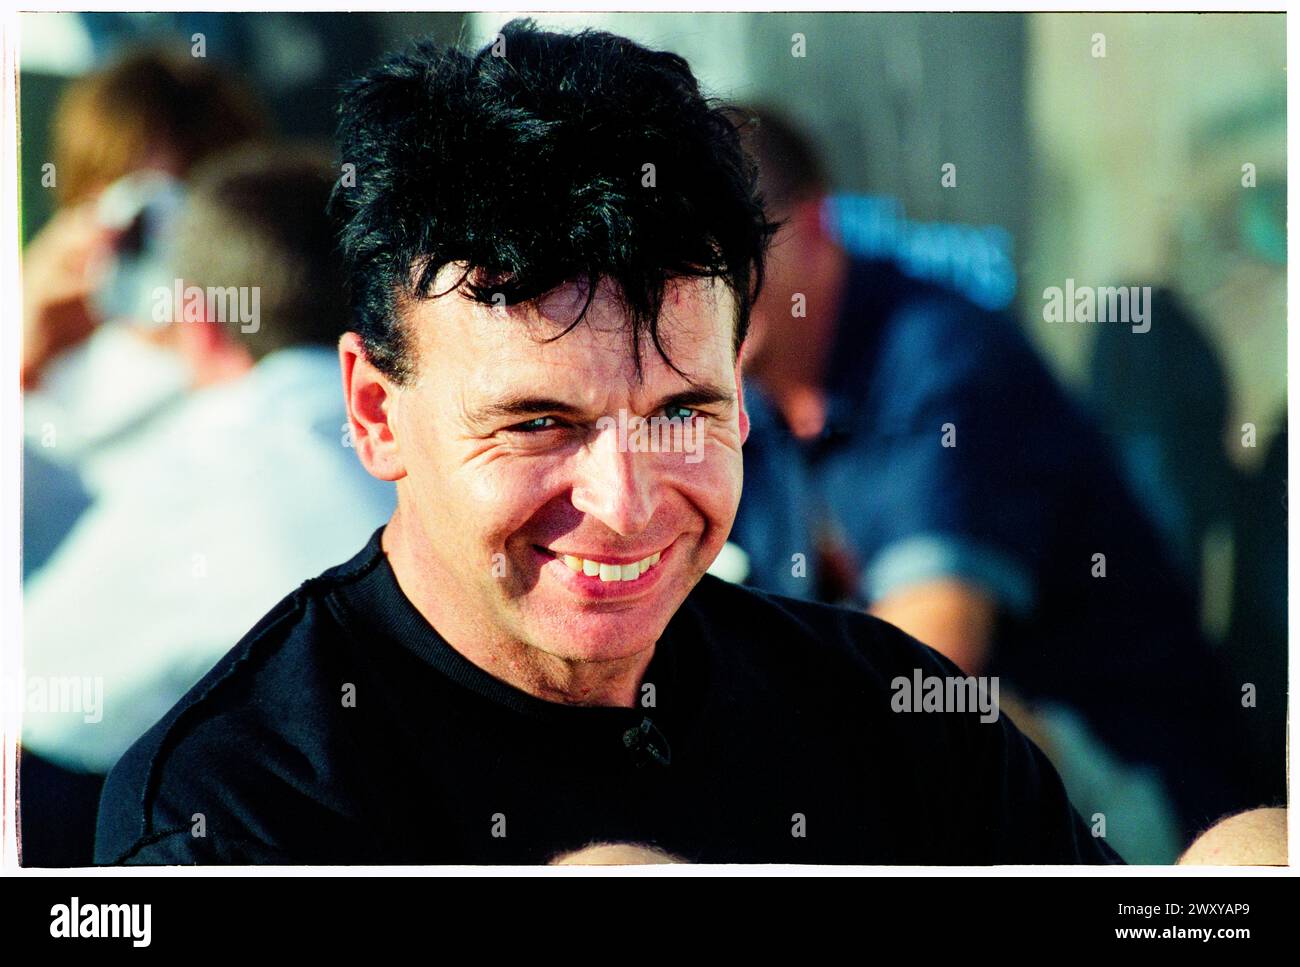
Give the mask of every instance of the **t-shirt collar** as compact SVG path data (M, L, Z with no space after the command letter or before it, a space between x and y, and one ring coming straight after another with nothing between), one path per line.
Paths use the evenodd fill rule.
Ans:
M670 716L677 675L672 621L658 642L642 682L654 684L654 707L579 706L543 700L489 674L454 649L433 627L403 592L381 544L383 527L378 528L359 556L354 580L340 585L335 595L345 615L345 622L355 631L377 633L404 648L465 689L523 715L554 723L603 727L613 724L629 727L639 726L648 715L657 723Z

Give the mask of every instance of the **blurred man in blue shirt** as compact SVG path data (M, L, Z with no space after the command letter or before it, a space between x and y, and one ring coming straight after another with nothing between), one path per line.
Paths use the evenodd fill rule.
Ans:
M1059 387L1015 324L937 285L910 277L891 261L861 259L844 250L826 216L827 181L811 146L778 116L758 111L748 129L770 215L785 223L771 250L768 283L758 303L747 360L748 394L760 388L770 402L771 421L755 420L753 435L789 439L801 452L796 471L808 488L793 505L780 506L770 464L746 461L745 493L737 523L788 515L808 518L821 543L819 582L802 581L803 594L857 602L946 654L971 675L1001 675L1022 699L1060 713L1072 733L1091 736L1126 767L1153 767L1177 808L1182 843L1223 813L1246 802L1233 760L1243 756L1234 717L1243 715L1240 689L1220 677L1199 631L1192 596L1127 490L1099 432ZM789 559L792 548L755 545L743 548L755 559Z

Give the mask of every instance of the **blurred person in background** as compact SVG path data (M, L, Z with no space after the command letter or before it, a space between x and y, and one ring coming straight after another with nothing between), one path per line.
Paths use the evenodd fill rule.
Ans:
M183 359L167 343L166 333L138 318L112 318L132 280L118 266L147 264L155 256L160 232L142 216L151 198L174 205L179 182L197 162L217 150L262 136L267 124L256 98L229 74L189 54L151 47L132 50L72 82L61 98L52 125L50 162L39 157L27 163L48 165L59 207L27 246L22 261L22 340L20 374L24 397L22 576L25 583L44 566L94 499L95 460L138 426L182 396L190 379ZM49 823L28 829L28 857L55 865L70 865L89 856L88 838L69 831L92 828L100 775L65 770L30 754L21 768L31 794L39 787Z
M183 195L182 183L193 167L214 152L262 137L267 126L257 98L231 75L188 52L151 47L129 51L102 68L73 81L61 97L52 125L52 159L28 159L47 166L59 207L25 249L22 266L22 384L24 391L24 581L44 564L88 502L59 497L85 488L96 457L187 390L191 374L171 341L173 331L148 320L148 293L161 269L161 241Z
M127 176L146 171L183 180L194 165L215 152L264 135L267 126L259 102L237 80L202 59L148 47L128 53L102 69L73 81L61 100L53 124L53 177L59 206L53 218L35 237L24 254L22 382L26 389L39 386L57 357L90 337L100 324L95 297L96 270L112 253L115 233L104 225L98 206L106 190Z
M394 488L366 474L352 452L334 345L350 318L325 208L333 183L332 169L311 151L252 146L212 157L195 171L186 205L174 224L169 260L182 291L204 296L175 303L172 291L155 294L174 315L169 337L195 389L96 461L93 502L43 569L29 581L25 595L25 674L50 683L75 678L93 689L99 707L81 713L26 707L22 750L77 776L102 778L130 744L183 695L284 592L355 549L393 512ZM94 826L80 829L51 828L54 811L41 792L72 780L65 774L43 784L25 771L22 799L24 863L40 863L40 846L55 836L76 837L88 851Z
M771 407L755 407L752 433L797 440L809 491L785 513L812 516L822 583L803 582L803 594L859 603L948 656L970 675L999 675L1035 713L1016 717L1054 759L1082 814L1104 813L1112 838L1130 861L1172 862L1178 849L1224 813L1251 802L1238 764L1254 751L1243 747L1233 715L1241 694L1222 677L1199 631L1193 595L1128 490L1099 432L1059 387L1012 319L982 309L940 286L910 277L893 261L856 257L842 246L826 216L829 184L817 152L801 132L774 111L740 110L770 216L784 223L771 250L769 283L755 305L753 345L745 362L754 396L765 395ZM746 495L762 488L767 468L746 460ZM737 522L772 514L771 504L742 500ZM780 558L768 549L744 547L751 555Z
M1151 313L1160 323L1136 341L1125 327L1102 327L1094 338L1088 370L1087 397L1124 464L1132 490L1159 531L1170 556L1196 595L1195 606L1206 634L1235 682L1253 684L1252 700L1234 706L1239 727L1252 737L1258 753L1245 761L1255 780L1253 800L1280 804L1286 800L1286 603L1285 410L1271 423L1282 428L1264 451L1265 457L1252 472L1236 467L1224 442L1240 443L1232 424L1232 385L1226 365L1189 297L1171 286L1152 288Z

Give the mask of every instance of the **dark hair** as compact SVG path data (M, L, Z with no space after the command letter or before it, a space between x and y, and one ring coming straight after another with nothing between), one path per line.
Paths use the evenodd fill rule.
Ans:
M778 212L799 201L822 194L829 189L823 163L811 139L776 109L764 106L732 108L733 116L737 121L745 148L750 153L758 167L760 192L770 212Z
M226 329L257 361L275 350L306 344L334 346L350 320L341 279L341 268L326 209L335 178L327 152L307 145L247 146L213 156L195 169L187 203L175 229L173 255L176 274L188 284L222 287L258 286L260 323L255 331L245 332L236 317Z
M355 165L355 186L341 178L332 199L359 334L374 365L399 382L413 375L415 364L397 310L407 298L430 298L434 277L450 262L469 266L457 283L473 300L490 305L497 293L510 305L531 302L566 282L586 283L586 304L567 332L582 319L601 280L613 280L628 316L638 374L644 333L670 366L657 324L666 284L675 277L722 278L736 299L734 349L739 350L762 279L764 254L772 232L757 194L756 173L723 106L702 95L685 59L605 32L586 30L574 35L539 31L532 20L514 20L475 55L423 41L383 62L347 86L339 108L339 161ZM653 164L654 187L642 187L646 164Z

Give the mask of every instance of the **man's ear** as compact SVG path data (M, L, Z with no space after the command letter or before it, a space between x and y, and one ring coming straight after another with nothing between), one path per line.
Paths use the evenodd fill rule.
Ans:
M743 345L737 359L734 374L739 412L739 429L742 446L750 433L750 421L744 403L744 398L742 372L742 360L745 354Z
M379 479L389 481L401 479L406 473L391 424L398 397L397 386L368 360L360 335L348 331L341 338L338 347L344 394L348 415L348 426L357 455L367 471Z

